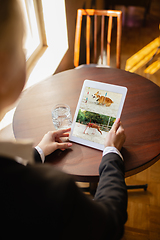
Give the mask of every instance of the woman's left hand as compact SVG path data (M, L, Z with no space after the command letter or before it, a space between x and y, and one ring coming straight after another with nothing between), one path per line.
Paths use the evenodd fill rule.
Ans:
M55 131L50 131L46 134L44 136L41 141L38 145L43 151L44 155L46 156L50 154L56 150L59 149L64 150L72 146L72 143L68 142L64 142L59 138L64 137L69 137L69 131L72 129L70 128L66 129L63 129Z

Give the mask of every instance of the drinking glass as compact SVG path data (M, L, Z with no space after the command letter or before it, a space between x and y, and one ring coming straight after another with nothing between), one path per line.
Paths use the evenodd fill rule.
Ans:
M63 129L71 127L72 121L72 117L71 113L70 108L67 104L58 104L54 106L52 110L52 120L54 125L56 129L56 130L61 129Z

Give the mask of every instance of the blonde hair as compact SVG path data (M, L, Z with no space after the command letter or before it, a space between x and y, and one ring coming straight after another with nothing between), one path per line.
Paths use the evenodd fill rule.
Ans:
M24 27L21 9L19 4L18 1L19 0L0 0L0 51L4 51L11 52L15 51L16 47L16 45L21 44L22 44L22 42L24 31Z

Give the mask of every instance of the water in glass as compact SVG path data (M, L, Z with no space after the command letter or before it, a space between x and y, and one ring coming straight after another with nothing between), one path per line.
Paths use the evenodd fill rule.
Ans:
M71 127L72 122L72 118L70 110L70 107L68 105L64 104L59 104L55 106L52 111L52 120L54 125L57 130L59 129L63 129Z

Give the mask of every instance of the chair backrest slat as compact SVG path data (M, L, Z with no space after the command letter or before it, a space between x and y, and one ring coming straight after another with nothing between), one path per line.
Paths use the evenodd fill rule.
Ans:
M90 47L91 35L90 37L91 29L91 16L94 16L94 63L96 63L97 59L97 16L101 16L102 17L101 22L101 64L103 64L104 41L105 19L106 21L105 16L109 17L108 23L107 44L106 50L107 52L107 65L110 66L110 55L111 39L112 25L113 21L113 17L117 17L117 32L116 53L116 67L120 69L120 55L121 41L122 21L122 13L121 11L109 10L104 10L84 9L78 9L77 14L77 20L75 37L74 58L74 64L76 68L79 64L80 45L81 33L82 18L84 14L87 18L86 23L86 64L90 64Z
M122 27L122 14L121 17L117 17L117 47L116 62L117 65L115 66L118 68L120 68L120 55L121 45L121 41Z
M101 64L103 64L103 55L104 41L104 15L102 15L101 24Z
M87 19L86 34L86 63L89 64L90 62L90 24L91 20L89 15L87 15Z
M107 42L107 65L110 66L110 53L111 39L112 25L112 21L113 17L111 16L109 16L108 27Z
M75 40L75 44L76 42L74 49L74 65L77 66L79 65L79 61L80 45L81 34L82 18L82 11L78 11L77 14L77 20L76 27Z
M97 15L95 15L94 18L94 63L96 63L97 59Z

